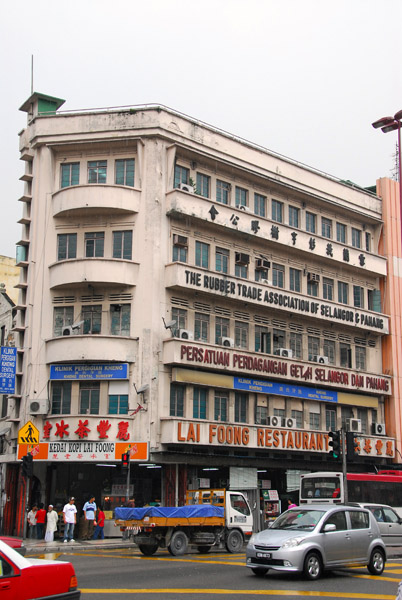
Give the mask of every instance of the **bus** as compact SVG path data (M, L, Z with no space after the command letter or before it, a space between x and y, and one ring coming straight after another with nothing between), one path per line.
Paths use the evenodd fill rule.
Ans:
M383 470L376 473L347 473L348 502L360 502L386 504L392 506L402 518L402 471L390 470ZM345 503L345 492L342 472L316 472L300 476L299 504L314 503Z

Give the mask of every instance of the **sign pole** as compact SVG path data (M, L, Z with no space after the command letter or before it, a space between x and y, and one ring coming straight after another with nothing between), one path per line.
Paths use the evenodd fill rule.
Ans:
M347 472L347 468L346 445L346 433L344 429L345 428L341 428L341 437L342 459L342 469L343 473L344 493L344 503L348 503L348 495Z

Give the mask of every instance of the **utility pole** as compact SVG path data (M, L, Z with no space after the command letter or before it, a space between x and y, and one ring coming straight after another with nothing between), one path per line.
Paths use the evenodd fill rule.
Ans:
M344 490L344 502L347 503L348 501L348 495L347 472L347 468L346 445L346 433L344 428L342 426L341 431L341 437L342 459L342 466Z

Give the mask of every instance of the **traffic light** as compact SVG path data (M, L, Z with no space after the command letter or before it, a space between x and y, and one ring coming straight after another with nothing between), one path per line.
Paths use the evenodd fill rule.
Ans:
M28 455L22 457L22 474L27 478L31 478L33 475L33 457L31 453L26 454Z
M127 452L128 453L123 453L121 457L121 467L123 471L127 471L129 467L130 458L130 454Z
M328 433L329 441L328 445L330 446L329 454L334 458L337 459L340 457L342 452L341 447L341 431L332 431Z
M359 452L360 446L358 441L356 441L355 435L353 432L349 431L346 434L347 459L347 460L351 461L357 457L359 456Z

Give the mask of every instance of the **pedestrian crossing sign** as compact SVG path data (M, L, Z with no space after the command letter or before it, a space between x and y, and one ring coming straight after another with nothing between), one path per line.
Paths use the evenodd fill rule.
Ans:
M31 421L29 421L18 431L18 444L39 444L39 430L35 427Z

